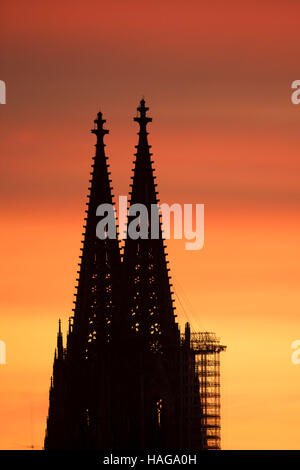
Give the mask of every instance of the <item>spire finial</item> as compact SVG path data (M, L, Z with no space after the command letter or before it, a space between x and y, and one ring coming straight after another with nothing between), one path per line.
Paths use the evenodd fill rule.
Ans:
M97 115L97 119L94 120L94 129L91 130L91 132L97 135L98 140L99 142L99 138L103 139L104 135L109 133L109 130L103 128L103 124L107 121L102 118L102 112L98 112Z
M134 121L139 123L140 127L140 132L142 131L146 131L146 127L149 122L152 122L152 118L147 116L146 115L146 114L149 109L149 108L145 106L145 100L143 96L140 102L140 106L137 109L137 110L140 114L140 115L134 118Z

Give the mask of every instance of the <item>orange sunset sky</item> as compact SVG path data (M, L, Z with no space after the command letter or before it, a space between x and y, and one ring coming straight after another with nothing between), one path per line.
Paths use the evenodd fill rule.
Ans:
M194 329L214 331L229 348L222 356L222 448L227 449L300 449L300 367L291 363L291 341L300 338L299 243L300 106L291 104L291 82L300 78L300 4L292 0L230 0L68 1L0 0L0 78L7 84L7 105L0 105L1 134L0 139L1 190L0 339L7 343L7 365L0 365L0 449L17 449L43 445L50 379L59 316L65 329L71 312L90 168L96 138L89 133L96 114L101 108L111 133L106 139L115 195L128 194L137 127L132 119L141 96L145 96L153 121L149 128L161 202L205 203L205 247L199 251L185 251L183 241L168 241L168 251L180 323L189 320Z

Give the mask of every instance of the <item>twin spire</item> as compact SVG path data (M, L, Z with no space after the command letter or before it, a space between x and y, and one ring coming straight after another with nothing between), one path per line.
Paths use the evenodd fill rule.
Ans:
M158 239L132 239L127 236L122 259L118 239L108 237L101 239L96 236L96 228L102 216L97 215L97 208L102 204L113 204L113 198L108 159L105 153L104 136L110 132L104 128L105 120L99 111L91 132L97 136L96 151L93 160L79 267L73 313L70 320L66 344L64 348L60 320L50 393L50 400L45 449L66 448L96 448L127 447L138 441L140 446L152 439L154 424L149 422L148 431L140 429L140 423L149 419L149 412L156 398L152 396L140 398L149 402L141 419L137 419L140 412L139 400L134 398L140 391L144 373L140 368L141 354L147 362L151 356L153 365L162 360L164 365L153 371L162 387L166 387L166 376L173 367L170 352L180 347L179 329L175 319L170 280L161 226ZM138 116L133 119L139 124L139 139L136 151L131 189L130 206L139 203L147 207L158 202L153 164L147 137L147 124L153 120L147 114L148 109L143 98L138 108ZM161 372L169 360L170 364L162 374ZM148 232L150 228L151 221L148 221Z
M134 117L134 121L139 123L140 127L140 133L146 132L146 127L149 122L152 122L152 118L145 115L149 109L149 108L145 106L145 101L143 97L140 102L140 106L136 109L138 110L140 116ZM102 112L98 112L97 117L94 121L94 129L91 130L91 133L95 134L99 140L103 142L104 135L109 134L109 130L103 128L103 126L106 121L103 117Z
M67 350L77 351L78 354L94 354L99 347L112 341L113 330L117 338L117 331L125 329L143 337L151 350L161 350L169 341L173 344L178 342L178 330L175 319L169 272L161 226L159 240L132 240L127 236L122 263L118 239L102 241L96 238L96 225L100 218L95 216L98 205L105 203L112 203L113 198L109 168L103 138L110 131L104 128L105 121L102 112L98 112L91 132L97 136L96 153L94 159L88 206L80 266L74 312L74 316L69 321L69 329L67 341ZM147 124L153 121L147 114L149 109L143 97L137 110L139 114L133 119L140 125L133 180L131 187L130 205L140 203L149 208L151 204L158 204L158 195L147 136ZM61 330L61 322L59 319L59 329L57 341L58 358L63 356L63 342ZM124 290L121 296L121 284Z

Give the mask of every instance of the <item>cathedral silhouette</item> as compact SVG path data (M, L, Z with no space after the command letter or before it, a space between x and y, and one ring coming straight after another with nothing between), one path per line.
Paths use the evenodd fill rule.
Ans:
M103 127L105 121L99 112L92 132L97 137L96 154L93 160L92 169L78 275L75 306L64 346L60 320L49 397L49 408L45 441L45 450L156 449L220 449L220 352L226 350L212 332L191 332L190 325L186 324L184 334L181 334L176 319L172 288L161 224L158 239L126 238L122 255L118 238L97 238L96 227L101 218L95 213L100 204L113 204L113 199L108 159L105 154L104 136L110 132ZM138 116L134 118L139 127L129 205L144 204L149 211L152 204L158 205L159 201L146 125L153 120L147 116L148 109L143 98L138 109ZM151 233L151 219L147 227Z

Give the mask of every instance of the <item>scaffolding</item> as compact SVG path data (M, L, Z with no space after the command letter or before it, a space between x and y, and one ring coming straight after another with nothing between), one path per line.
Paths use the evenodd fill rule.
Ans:
M220 338L216 337L215 333L209 332L201 332L191 333L188 322L185 329L185 333L182 337L182 344L185 350L190 350L189 358L190 357L188 368L192 366L197 385L198 396L200 397L201 415L201 432L204 442L204 447L208 450L219 450L221 446L220 386L220 352L225 351L227 347L220 344ZM190 394L192 395L196 392L191 389Z

